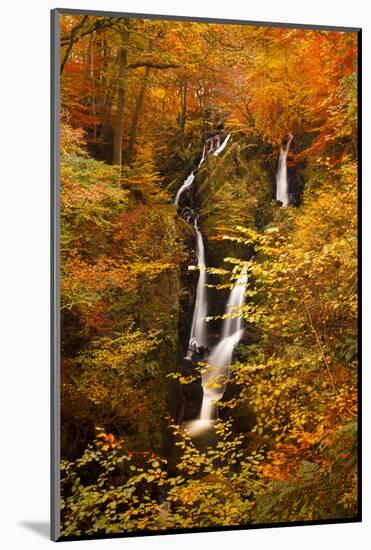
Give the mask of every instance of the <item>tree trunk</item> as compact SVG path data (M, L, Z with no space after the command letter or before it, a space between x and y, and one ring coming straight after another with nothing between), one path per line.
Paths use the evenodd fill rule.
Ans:
M104 100L102 111L102 118L103 120L101 128L99 138L103 145L106 141L111 127L111 114L113 102L113 89L112 91L109 84L107 87L109 89Z
M185 77L181 86L180 90L181 100L181 105L180 128L180 133L182 146L184 147L185 131L187 112L187 91L188 85L187 80Z
M197 94L201 116L202 124L202 130L201 128L202 134L202 142L205 143L206 141L206 129L205 114L204 110L203 91L203 87L201 83L202 82L198 82L198 87Z
M91 93L90 98L91 108L91 112L94 118L93 127L93 137L95 141L97 135L97 131L96 120L97 116L96 101L95 79L94 68L94 55L93 50L94 36L93 32L89 37L88 55L89 75L91 82Z
M104 102L105 96L103 92L107 87L108 56L107 53L107 41L105 36L101 34L100 39L100 65L98 70L97 79L98 94L97 95L97 112L100 116L104 113L105 101Z
M126 83L127 61L127 46L129 41L128 20L125 20L126 27L122 34L123 42L119 52L119 66L118 89L116 116L114 126L113 153L113 164L121 167L122 161L122 148L123 126L123 120L125 104Z
M126 157L127 164L131 165L133 154L134 148L137 132L139 117L141 110L143 102L145 92L149 79L151 67L146 65L144 74L142 80L138 96L136 102L131 124L129 142L127 150ZM148 52L152 52L152 42L150 39L148 47Z

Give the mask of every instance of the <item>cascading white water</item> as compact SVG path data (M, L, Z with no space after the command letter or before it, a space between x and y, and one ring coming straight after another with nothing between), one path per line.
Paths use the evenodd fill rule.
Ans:
M187 358L191 360L193 353L202 354L202 349L206 350L207 342L206 318L207 314L206 275L205 251L202 234L198 227L198 217L194 221L194 227L196 234L196 252L198 259L199 277L196 292L196 298L187 353ZM220 376L223 372L229 373L227 368L231 361L233 350L243 334L242 325L242 319L225 319L223 323L222 340L210 356L209 361L213 363L213 368L218 370L216 377ZM215 409L214 401L220 399L224 393L225 383L220 391L207 388L207 382L210 376L206 374L202 376L202 384L204 392L200 419L188 423L187 430L197 432L212 421L212 416ZM187 189L191 187L195 178L195 172L210 154L217 156L224 150L231 136L228 134L222 143L219 135L208 139L204 145L202 155L197 168L190 173L178 191L174 200L174 204L178 204L181 196ZM247 280L245 267L233 289L232 289L226 311L227 314L232 314L233 307L242 306ZM183 215L188 222L193 218L193 211L189 206L183 209Z
M220 400L224 394L226 383L229 373L228 368L232 360L233 350L240 340L243 334L243 322L238 310L243 305L247 282L247 268L244 266L238 279L231 291L227 304L225 314L230 316L223 321L221 342L213 349L207 360L208 368L202 375L203 399L199 419L188 423L187 428L190 434L194 436L208 429L213 423L216 417L217 410L214 402Z
M280 153L276 177L276 200L281 201L282 206L287 206L289 203L288 185L287 174L287 157L292 139L294 135L290 134L290 137L285 147L280 147Z
M179 189L174 200L174 204L178 204L181 196L185 190L189 188L192 184L195 178L195 174L194 171L192 171Z
M214 156L218 156L225 148L231 136L229 133L224 140L217 148L214 152L213 154Z
M213 153L213 155L217 156L223 151L231 137L229 133L220 145L220 136L218 135L216 136L217 148L215 148L214 143L214 138L209 138L204 146L201 159L200 160L196 170L200 167L205 160L207 156ZM174 204L178 204L181 196L187 189L191 187L195 178L195 170L193 170L184 181L182 185L177 192L174 200Z
M201 168L200 167L204 161L206 157L206 145L204 145L202 155L199 163L197 168Z
M198 217L195 217L194 227L196 234L196 252L198 260L199 276L196 292L196 298L191 328L187 357L191 357L193 351L197 349L200 346L206 346L207 342L206 325L207 308L206 285L206 275L205 252L202 234L198 227Z

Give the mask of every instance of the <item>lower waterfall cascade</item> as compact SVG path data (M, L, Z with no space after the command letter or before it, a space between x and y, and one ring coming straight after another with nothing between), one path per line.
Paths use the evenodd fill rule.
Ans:
M203 398L199 418L188 423L187 428L191 435L196 435L212 426L217 417L217 409L215 402L219 401L223 396L229 375L228 368L232 361L233 352L243 335L243 321L238 312L244 302L244 297L248 280L246 265L241 270L240 275L232 289L228 298L225 313L228 317L223 320L221 340L210 353L206 361L208 365L202 375Z

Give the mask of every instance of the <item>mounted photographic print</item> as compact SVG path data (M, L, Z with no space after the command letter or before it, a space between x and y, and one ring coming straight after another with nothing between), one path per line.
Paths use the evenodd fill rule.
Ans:
M360 521L358 406L359 389L358 346L358 250L360 29L56 9L52 13L52 261L53 281L52 304L52 539L65 540Z

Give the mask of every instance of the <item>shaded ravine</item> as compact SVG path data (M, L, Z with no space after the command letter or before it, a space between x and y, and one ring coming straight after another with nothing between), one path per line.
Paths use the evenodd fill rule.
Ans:
M184 426L192 437L197 437L205 432L210 431L218 417L218 409L217 404L223 397L229 375L229 367L232 362L233 352L243 335L243 320L238 313L244 301L248 279L246 264L242 269L239 276L228 297L222 325L222 331L219 342L209 351L206 319L208 312L207 294L206 290L207 274L204 240L199 225L200 215L195 213L189 205L183 208L182 214L188 223L192 223L196 234L196 245L197 265L199 272L196 295L186 359L195 367L200 361L206 365L202 373L202 401L198 417L185 423ZM222 141L219 135L209 138L204 145L201 157L197 167L187 177L178 191L173 203L178 204L183 193L187 190L192 188L198 170L209 155L218 156L226 147L231 137L229 133ZM281 146L276 175L276 199L286 206L290 205L287 170L287 157L293 137L291 133L285 146Z

